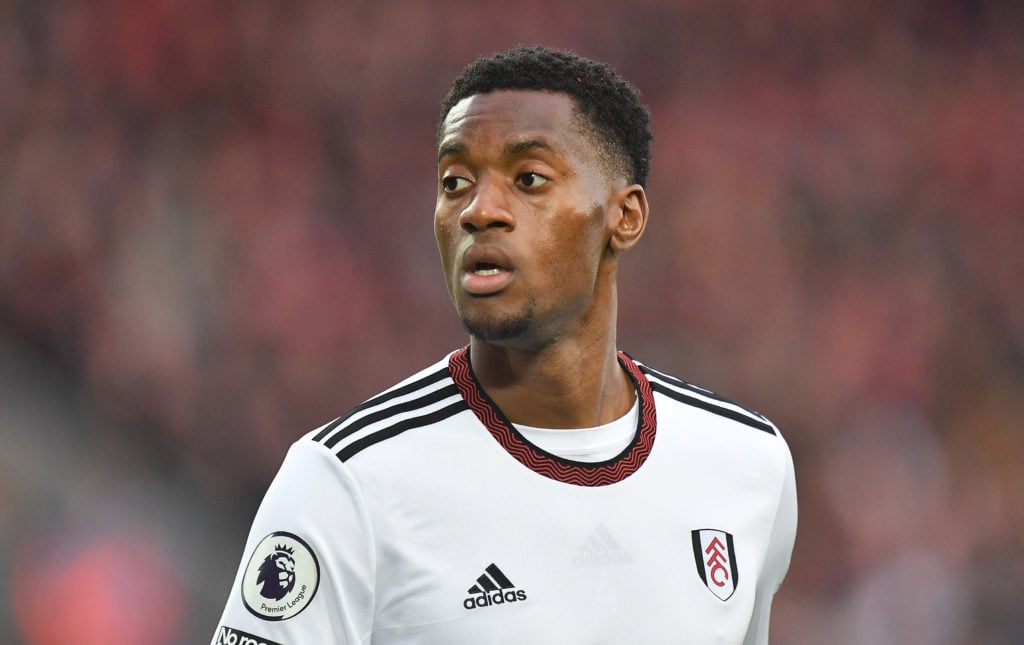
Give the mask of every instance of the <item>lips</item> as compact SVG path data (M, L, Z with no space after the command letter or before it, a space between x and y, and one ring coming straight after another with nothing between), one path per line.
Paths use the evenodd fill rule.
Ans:
M467 293L477 296L493 295L501 291L511 282L514 271L511 260L503 249L497 246L489 244L474 243L466 249L463 255L461 281L463 287Z

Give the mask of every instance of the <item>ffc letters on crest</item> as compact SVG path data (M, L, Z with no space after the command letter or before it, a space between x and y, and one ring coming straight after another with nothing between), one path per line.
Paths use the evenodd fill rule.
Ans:
M692 541L696 567L698 575L707 588L722 601L727 601L733 594L739 583L733 535L717 529L699 529L692 531Z

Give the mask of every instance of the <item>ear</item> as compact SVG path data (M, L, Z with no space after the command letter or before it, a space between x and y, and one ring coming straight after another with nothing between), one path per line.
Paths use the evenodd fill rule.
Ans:
M608 246L610 251L616 254L629 250L638 242L646 227L648 219L649 207L644 188L636 183L623 188L616 193L613 207L609 221L610 235Z

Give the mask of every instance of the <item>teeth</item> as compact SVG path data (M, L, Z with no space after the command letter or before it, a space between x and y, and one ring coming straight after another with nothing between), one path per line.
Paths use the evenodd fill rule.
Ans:
M503 271L503 269L497 268L487 268L483 269L476 269L473 273L477 275L484 276L497 275Z

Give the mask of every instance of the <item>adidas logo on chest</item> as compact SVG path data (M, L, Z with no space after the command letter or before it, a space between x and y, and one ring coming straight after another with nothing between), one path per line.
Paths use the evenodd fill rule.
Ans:
M469 610L523 601L527 600L527 595L525 591L516 587L496 564L492 563L485 568L484 572L466 592L470 595L463 600L463 607Z

